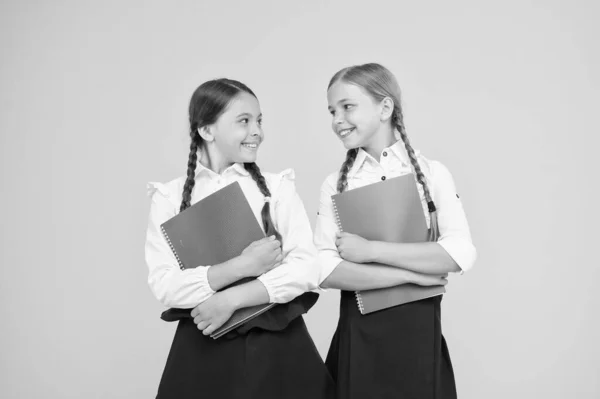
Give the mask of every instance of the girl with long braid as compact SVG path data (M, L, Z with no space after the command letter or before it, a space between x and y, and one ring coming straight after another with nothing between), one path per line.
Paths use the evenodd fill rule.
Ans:
M341 399L366 398L376 399L391 398L419 399L430 398L456 398L455 382L448 350L441 329L440 296L398 306L365 315L360 314L353 291L382 288L409 283L421 285L446 285L447 273L464 271L472 267L476 257L467 221L451 175L441 163L427 159L412 148L405 130L398 83L391 72L379 64L366 64L344 68L334 75L329 84L327 95L333 130L347 149L346 159L338 172L330 174L322 184L314 241L318 249L321 268L321 287L341 289L340 319L325 362L337 384L337 397ZM369 241L359 236L339 231L335 221L331 195L409 173L414 173L430 233L428 242L411 244Z
M301 301L307 291L317 288L319 271L315 264L316 250L312 241L312 231L302 202L295 190L293 170L287 170L278 174L262 173L256 163L257 151L263 139L262 116L259 103L254 93L242 83L227 79L216 79L198 86L191 99L189 109L190 134L191 140L187 174L166 184L149 183L149 194L152 200L146 242L146 259L149 270L149 285L157 298L164 306L190 310L191 318L180 319L158 390L157 398L175 398L180 399L205 397L232 398L331 398L334 384L307 330L301 315L313 304ZM239 183L256 217L261 223L267 237L251 244L237 257L217 265L200 265L196 268L181 270L160 230L161 224L206 196L235 181ZM281 304L222 338L214 340L208 336L227 321L236 309L272 302ZM244 277L257 277L250 282L226 288Z

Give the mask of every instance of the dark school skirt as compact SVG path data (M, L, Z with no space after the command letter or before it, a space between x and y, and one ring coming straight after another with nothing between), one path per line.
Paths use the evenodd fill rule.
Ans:
M415 399L453 399L457 398L453 371L447 346L441 330L440 296L398 306L365 315L360 314L353 291L341 291L340 318L326 360L326 364L336 382L337 399L386 399L390 398Z
M302 314L312 306L310 296L315 293L306 293L288 304L279 305L235 331L215 340L202 334L190 317L179 322L158 389L157 399L218 398L229 399L246 398L334 399L335 385L307 330Z

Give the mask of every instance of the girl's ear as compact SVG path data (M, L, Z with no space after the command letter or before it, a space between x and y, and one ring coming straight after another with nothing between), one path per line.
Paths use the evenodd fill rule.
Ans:
M210 127L211 126L204 126L202 127L197 129L198 134L202 137L201 138L207 142L211 142L214 141L214 136Z
M393 114L394 110L394 101L389 97L385 97L381 102L380 107L381 105L381 113L380 118L381 122L385 122L391 118Z

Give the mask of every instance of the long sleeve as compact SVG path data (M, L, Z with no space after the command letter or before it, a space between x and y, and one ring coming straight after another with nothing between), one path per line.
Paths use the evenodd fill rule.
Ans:
M338 227L335 221L335 217L331 197L336 192L335 185L335 176L330 175L321 186L319 208L316 223L314 238L314 243L318 253L318 262L320 271L319 282L319 286L343 260L339 254L335 243Z
M208 266L200 266L191 269L181 270L176 259L162 233L160 225L175 215L178 207L170 199L170 194L166 186L158 183L148 183L148 193L151 198L151 203L145 248L145 258L149 270L148 283L156 298L165 306L179 308L191 308L206 300L214 293L209 284L207 274Z
M302 201L296 191L294 180L294 172L289 169L274 177L277 182L273 188L274 192L272 202L273 217L275 225L282 236L283 245L282 250L284 258L281 265L258 277L267 289L271 302L280 303L285 303L306 292L317 288L318 276L316 261L316 250L312 241L312 229Z
M470 231L466 216L460 199L456 191L454 181L448 169L442 163L435 161L429 161L434 190L433 198L437 208L438 220L440 235L438 242L454 260L464 273L474 265L477 255L476 249L472 242Z

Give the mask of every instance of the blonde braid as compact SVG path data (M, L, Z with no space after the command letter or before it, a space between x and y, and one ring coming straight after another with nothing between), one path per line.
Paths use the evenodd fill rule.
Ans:
M346 158L340 169L339 176L337 184L337 189L340 194L345 191L347 187L347 175L354 163L359 149L351 149L347 151Z
M402 112L399 106L397 106L394 120L396 127L399 132L416 175L417 180L423 188L425 198L427 203L430 216L429 241L437 241L439 237L439 230L437 216L437 210L433 201L423 172L419 164L414 150L411 145L405 130L403 122L403 117Z

